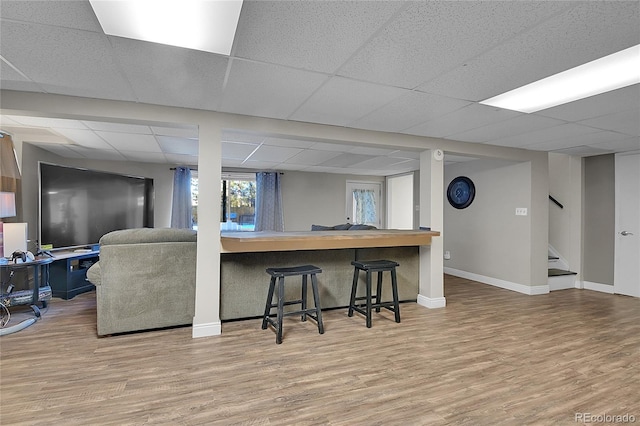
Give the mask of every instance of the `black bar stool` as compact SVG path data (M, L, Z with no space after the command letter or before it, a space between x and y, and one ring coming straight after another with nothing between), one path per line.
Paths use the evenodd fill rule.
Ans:
M400 324L400 314L397 285L396 267L400 265L396 262L388 260L375 260L371 261L352 261L351 264L355 267L349 307L348 316L352 318L354 310L366 316L366 326L371 329L371 309L375 308L376 312L380 312L380 308L385 308L395 313L395 322ZM391 273L391 278L393 301L381 302L383 272L387 271ZM366 295L361 297L356 297L356 294L360 271L366 272ZM375 295L372 295L371 273L377 272L377 290ZM364 299L365 303L356 303ZM375 303L372 303L372 298L375 298Z
M306 321L307 315L317 322L318 330L320 334L324 333L321 310L320 299L318 290L316 274L322 273L322 269L312 265L302 265L304 266L273 268L267 268L266 272L271 275L270 284L262 324L262 329L266 329L269 323L275 328L277 345L282 342L282 320L284 316L295 315L301 315L301 320ZM284 280L285 276L297 276L302 275L302 290L301 299L289 301L285 301ZM313 308L307 308L307 278L310 274L315 307ZM298 304L302 305L300 310L291 312L284 312L284 306ZM278 298L277 303L273 303L273 299L275 288L276 278L278 278ZM271 309L277 307L276 320L270 318Z

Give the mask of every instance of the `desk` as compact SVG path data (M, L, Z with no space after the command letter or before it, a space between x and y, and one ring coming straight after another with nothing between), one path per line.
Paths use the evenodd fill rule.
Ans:
M7 307L19 305L32 304L37 305L38 302L42 302L42 306L46 307L47 302L51 299L52 293L49 283L49 266L54 260L48 257L40 257L32 261L20 263L11 263L0 265L0 276L2 280L0 290L0 302ZM29 270L33 271L33 288L13 291L13 286L20 284L13 281L15 274L22 275L25 282L30 282L29 277ZM29 283L26 287L30 287Z
M262 316L268 285L268 276L265 272L266 267L291 266L313 263L324 271L318 275L322 308L347 307L349 302L353 271L352 260L391 259L401 264L397 269L399 297L403 301L416 300L419 290L419 274L420 268L419 247L431 245L431 238L441 234L433 231L393 230L363 230L355 231L261 232L222 232L221 237L221 320ZM391 286L385 286L385 291Z

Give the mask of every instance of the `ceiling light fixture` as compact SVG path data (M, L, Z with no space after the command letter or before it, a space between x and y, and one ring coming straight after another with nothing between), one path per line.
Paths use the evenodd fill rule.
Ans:
M548 77L502 94L480 102L482 104L526 113L530 113L578 100L624 87L640 83L640 44Z
M111 35L226 55L230 55L242 5L242 0L117 0L89 0L105 34Z

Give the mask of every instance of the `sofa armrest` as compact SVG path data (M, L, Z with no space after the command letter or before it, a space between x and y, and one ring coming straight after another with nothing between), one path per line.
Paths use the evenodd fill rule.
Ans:
M87 270L87 280L93 284L93 285L98 286L102 284L102 280L100 264L99 261L95 263Z

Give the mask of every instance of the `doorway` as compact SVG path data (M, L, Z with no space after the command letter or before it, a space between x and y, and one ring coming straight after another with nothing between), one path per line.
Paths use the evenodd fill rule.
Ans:
M402 229L409 230L414 228L414 176L412 172L408 174L392 176L388 177L386 181L387 219L387 229Z
M615 232L614 293L632 296L640 297L640 254L640 152L622 153L615 155Z

